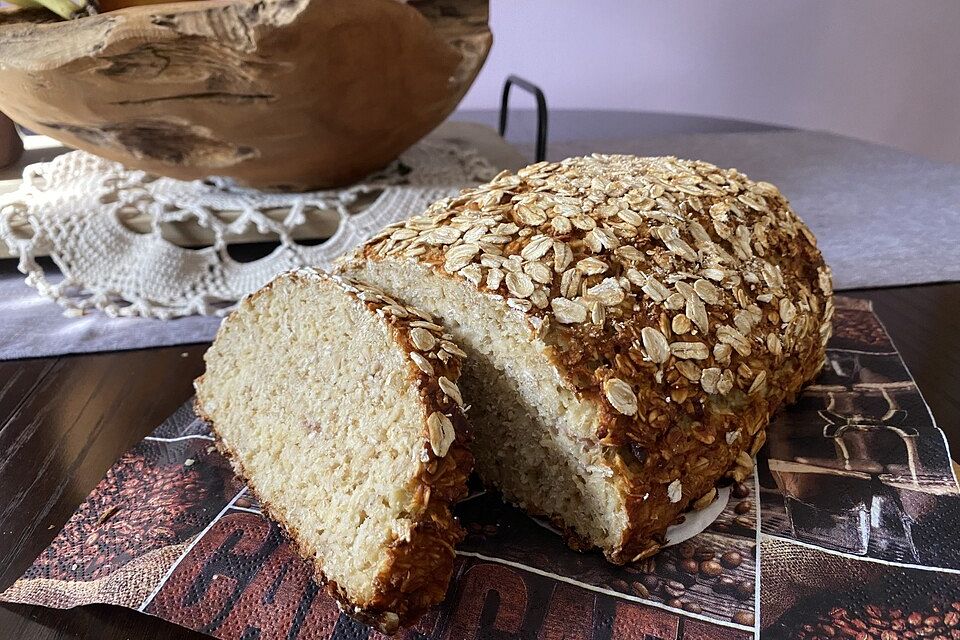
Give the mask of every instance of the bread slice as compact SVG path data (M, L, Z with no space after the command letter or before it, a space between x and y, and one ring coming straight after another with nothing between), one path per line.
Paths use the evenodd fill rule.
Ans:
M274 520L282 524L306 558L314 560L318 576L346 612L388 634L411 623L443 597L453 568L454 547L463 534L449 507L465 495L472 459L464 443L467 436L458 383L461 351L428 315L401 304L373 289L310 268L282 275L244 301L224 322L206 357L206 373L195 382L197 413L211 424L220 447Z
M624 156L596 156L530 166L514 174L505 171L488 184L434 204L423 216L389 227L340 263L339 269L350 277L377 285L396 298L415 302L440 319L468 355L461 385L471 411L477 469L483 479L526 510L552 517L576 547L598 547L616 564L641 559L658 551L668 526L688 507L709 504L722 477L744 478L753 468L752 456L762 446L769 417L821 369L833 311L830 276L810 232L774 186L703 162Z

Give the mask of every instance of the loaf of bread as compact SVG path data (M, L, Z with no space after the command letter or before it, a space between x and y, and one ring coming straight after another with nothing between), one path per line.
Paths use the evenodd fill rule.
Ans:
M461 385L474 432L473 452L479 474L511 502L554 521L577 548L600 548L611 562L624 563L653 555L663 543L666 529L686 508L708 505L724 477L745 478L753 468L752 456L762 446L770 417L821 369L832 316L831 277L812 235L773 184L752 181L735 170L669 157L596 156L502 172L490 183L436 203L423 215L389 227L339 263L341 272L434 314L467 353Z
M212 426L220 447L272 517L284 526L304 556L314 561L318 576L346 612L386 633L414 622L426 609L442 600L453 569L454 546L462 537L462 531L449 507L466 494L466 478L472 468L458 382L461 351L430 315L400 303L371 288L311 269L284 274L242 302L223 324L206 357L206 373L196 381L196 410Z

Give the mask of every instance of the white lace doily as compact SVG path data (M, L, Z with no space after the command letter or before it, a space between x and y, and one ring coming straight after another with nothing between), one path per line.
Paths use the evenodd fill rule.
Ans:
M391 222L419 213L436 199L457 193L461 188L490 179L496 171L481 155L461 141L424 139L386 169L349 188L294 194L265 193L237 187L224 179L184 182L126 169L120 165L77 150L26 168L20 189L0 197L0 236L18 259L27 283L63 306L70 315L96 308L111 316L134 316L164 318L221 312L248 293L259 288L279 272L301 266L328 266L331 260ZM270 254L247 263L234 258L236 242L255 233L280 242ZM308 226L329 238L312 246L299 240ZM197 248L181 246L174 241L207 236L209 245ZM48 255L61 274L49 274L37 258Z

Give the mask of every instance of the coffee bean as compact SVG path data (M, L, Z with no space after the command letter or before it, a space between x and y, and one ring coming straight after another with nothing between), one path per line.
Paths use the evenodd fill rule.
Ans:
M673 608L679 609L683 608L683 602L678 598L674 598L667 600L666 605Z
M619 579L615 579L610 582L610 586L616 590L622 592L626 592L630 590L630 586L626 581Z
M647 598L650 596L650 592L644 584L640 582L635 582L631 584L632 591L638 596L642 598Z
M912 627L917 627L921 626L923 620L923 616L918 612L912 612L907 618L907 624Z
M723 568L720 563L713 560L709 560L700 563L699 568L699 572L705 576L710 577L717 577L723 572Z
M880 635L880 640L898 640L900 636L897 632L890 630L884 630Z
M696 548L693 543L687 542L683 542L678 547L678 552L681 558L688 559L693 558L696 552Z
M828 638L832 638L837 637L838 633L837 629L833 626L828 624L818 624L818 630L822 636Z
M712 560L716 557L716 553L712 550L701 548L695 553L694 557L698 562L702 562Z
M660 586L660 579L656 575L647 573L641 577L641 582L648 590L652 592L657 590Z
M753 503L749 500L743 500L736 505L734 510L736 514L742 515L747 514L751 512L753 508Z
M953 627L957 627L960 622L960 613L954 611L950 611L944 615L943 622L946 626L953 628Z
M667 580L663 585L662 589L665 594L670 597L677 598L685 593L686 588L682 583L672 580Z
M711 529L719 533L729 533L732 529L730 525L724 522L718 521L711 525Z
M937 616L930 616L924 619L924 626L937 627L941 622L941 618Z
M702 607L695 602L685 602L682 607L685 611L697 614L702 613Z
M737 584L735 595L740 599L748 599L753 597L754 593L754 586L752 582L743 580Z
M731 490L731 495L736 499L741 500L748 497L750 495L750 491L746 484L741 482L734 484Z
M698 571L698 564L695 559L689 558L681 561L680 566L681 570L689 574L696 574Z
M720 562L723 567L729 569L735 569L741 565L743 559L741 554L735 551L727 551L721 557Z
M754 520L752 517L744 516L739 516L734 519L735 524L746 529L754 529Z
M249 499L243 498L239 498L234 503L237 507L244 508L251 508L252 504Z
M878 619L883 616L882 610L877 605L873 604L869 604L864 606L863 610L866 615L873 618Z
M744 611L738 611L732 616L731 620L735 623L740 624L746 626L753 626L755 622L755 618L753 613Z
M734 579L726 576L720 576L713 584L712 588L716 593L723 594L733 593L736 589L737 583Z
M207 496L206 482L202 481L198 471L176 463L148 463L139 452L124 455L106 475L97 489L96 499L86 501L78 507L76 524L65 528L52 542L48 553L37 559L37 564L50 578L75 580L80 575L85 580L97 580L115 571L115 559L136 556L156 548L178 543L185 527L192 526L184 521Z
M697 584L698 577L696 573L692 574L683 572L677 575L677 581L683 584L686 588L690 588Z

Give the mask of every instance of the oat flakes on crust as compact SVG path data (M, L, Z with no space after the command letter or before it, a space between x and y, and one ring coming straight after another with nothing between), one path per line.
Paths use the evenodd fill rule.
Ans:
M578 397L596 402L601 414L595 432L628 506L629 525L618 547L603 550L613 562L626 562L655 552L667 525L691 503L710 493L724 475L741 479L753 471L752 455L763 445L768 418L821 369L833 313L831 276L812 235L775 186L708 163L674 158L594 155L503 172L489 183L435 203L423 215L388 227L344 261L410 260L430 266L436 273L470 282L482 294L500 296L509 307L525 312L531 331L548 343L551 360Z

